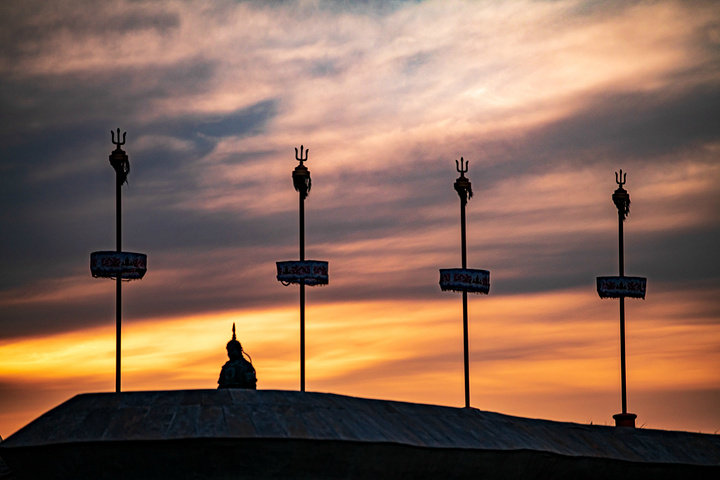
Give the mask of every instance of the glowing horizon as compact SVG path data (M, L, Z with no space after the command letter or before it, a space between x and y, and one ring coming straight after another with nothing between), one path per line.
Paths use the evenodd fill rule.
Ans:
M610 424L619 406L619 368L616 301L598 299L594 292L572 290L553 294L471 297L471 406L484 409L490 390L490 405L498 406L496 397L516 399L529 395L546 396L563 390L571 396L596 392L608 397L600 409L577 405L550 419L583 423L587 417ZM448 294L448 299L423 302L362 302L307 305L307 390L386 399L462 406L462 340L460 303L458 294ZM224 349L233 322L237 324L238 337L252 356L261 389L299 389L298 311L296 306L164 319L125 322L123 336L123 391L186 388L216 388L219 369L226 359ZM710 324L689 329L667 321L678 313L666 302L650 301L628 306L628 350L630 406L650 428L672 428L676 423L669 419L650 417L643 411L643 402L631 401L637 394L676 388L699 390L716 378L712 364L720 361ZM63 383L71 383L76 393L114 390L114 324L108 326L50 336L40 336L0 345L0 357L14 360L2 362L4 379L24 383L31 374L35 383L56 386L60 383L56 372L63 371ZM700 355L709 362L700 370L693 359ZM26 410L25 416L41 414L36 407ZM13 426L18 428L29 419L21 416ZM595 310L593 317L577 318L589 310ZM511 410L493 408L501 413L519 414ZM376 328L383 331L382 341L377 338ZM407 335L421 329L424 335Z

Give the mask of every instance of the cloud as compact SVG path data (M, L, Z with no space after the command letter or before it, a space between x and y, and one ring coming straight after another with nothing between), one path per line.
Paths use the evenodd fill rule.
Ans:
M720 122L713 113L720 105L720 88L715 84L687 89L678 94L668 91L613 93L599 99L573 115L529 132L528 149L544 152L551 152L563 161L581 155L589 160L612 157L615 162L635 162L641 159L655 159L659 160L672 158L680 151L718 142ZM589 159L586 152L593 152ZM553 160L547 159L545 165Z

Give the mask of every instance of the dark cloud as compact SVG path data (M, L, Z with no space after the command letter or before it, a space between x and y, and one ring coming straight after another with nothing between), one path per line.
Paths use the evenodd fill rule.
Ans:
M618 160L625 158L656 158L720 139L720 118L716 113L720 107L720 88L716 85L703 85L679 92L671 90L651 93L635 92L606 95L593 101L586 109L569 118L534 133L537 138L547 139L545 152L559 153L568 147L605 153Z
M428 218L424 211L428 207L434 207L457 198L452 188L454 166L438 164L419 159L411 164L401 163L378 170L355 170L351 167L335 172L324 178L314 178L312 197L308 202L308 207L313 212L307 221L314 222L317 242L335 242L373 238L399 237L403 231L410 235L420 229L429 230L437 226L436 221Z
M134 243L141 243L150 249L173 251L185 249L211 249L237 247L249 247L262 244L271 247L284 245L295 240L295 232L289 236L285 226L296 223L295 214L283 213L270 216L252 217L245 214L225 211L208 212L173 209L160 209L149 211L137 208L133 217L126 219L127 228L135 233Z
M148 272L143 280L126 283L123 289L123 320L132 323L142 319L193 315L266 306L270 304L277 306L296 302L297 288L283 296L284 289L275 279L275 261L283 259L276 252L255 252L251 255L240 249L228 249L223 253L205 254L209 249L172 250L147 248L140 249L130 244L126 251L141 251L148 255ZM3 306L0 324L4 339L28 336L40 331L45 335L109 324L114 322L115 286L112 280L91 278L89 267L89 249L74 257L71 273L77 275L71 283L35 279L35 284L3 292L7 301L27 295L28 301L12 302ZM44 299L42 293L64 292L74 288L73 295ZM88 295L77 294L84 288L88 289ZM35 301L34 293L40 294Z
M0 266L5 274L0 282L0 290L40 277L49 278L65 275L90 249L108 249L114 244L114 174L106 159L112 149L106 130L100 131L93 125L80 123L21 134L0 155L4 172L0 180L0 218L9 226L0 239L0 248L5 254L0 259ZM239 218L226 212L207 213L177 208L177 204L188 199L199 189L198 160L211 151L220 137L250 135L261 131L275 113L274 101L264 101L244 109L224 115L196 116L151 124L140 130L144 134L163 134L194 142L195 148L178 152L152 148L138 153L133 153L132 140L139 130L131 131L126 148L130 156L131 172L128 185L123 186L125 238L142 238L145 249L162 245L168 249L194 247L216 248L235 242L260 242L263 234L273 239L276 225L283 224L276 219ZM96 163L84 165L77 159L98 156ZM239 231L242 225L251 227L256 236L249 236Z
M142 134L146 135L159 134L169 135L182 140L191 140L197 142L200 148L208 143L224 137L242 137L261 133L270 121L277 115L279 99L275 98L261 101L239 110L226 113L200 114L186 114L178 118L163 118L159 120L142 126ZM202 82L202 76L192 76Z
M76 43L81 44L95 38L107 41L120 40L145 30L152 31L161 36L167 35L180 27L180 19L177 13L167 11L160 5L153 6L139 2L125 2L121 4L114 2L99 3L86 0L71 0L56 4L52 4L42 1L29 0L21 2L3 2L0 18L0 58L13 63L22 61L26 61L51 51L58 39L62 35L71 37Z
M338 59L324 59L314 62L309 68L309 73L314 77L328 77L335 76L341 73L345 70L345 65L344 67Z
M401 70L407 75L412 75L417 74L418 70L425 66L432 61L436 54L436 52L419 52L410 56L401 59Z
M643 4L642 0L620 0L616 1L611 4L602 0L585 0L575 4L571 10L572 15L580 18L596 20L600 18L605 18L609 17L614 18L621 16L630 8Z
M3 80L0 84L0 123L4 142L18 143L40 133L48 133L74 125L117 123L127 123L146 111L152 102L204 91L214 75L216 64L210 60L199 59L163 66L122 67L109 70L36 76Z
M360 15L383 16L391 14L406 6L416 3L421 3L422 0L333 0L317 4L320 8L339 13L349 12L356 15Z
M705 284L709 286L720 287L720 255L716 254L717 246L717 241L720 237L720 224L674 230L660 234L639 235L633 239L634 247L630 253L628 267L638 271L637 275L647 276L669 284L674 284L678 289L682 289L684 284Z
M586 167L606 164L616 170L618 165L628 166L650 161L660 168L661 162L677 162L683 152L702 149L705 145L720 141L720 118L716 113L720 108L720 89L717 85L703 84L682 90L671 87L651 93L637 92L614 92L591 97L582 108L559 120L539 127L489 140L471 142L468 150L485 152L490 164L485 165L480 182L486 178L500 180L521 173L541 173L549 169L565 166L572 168L580 164Z

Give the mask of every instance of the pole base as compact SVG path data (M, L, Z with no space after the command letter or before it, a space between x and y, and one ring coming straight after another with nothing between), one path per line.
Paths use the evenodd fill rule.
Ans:
M616 422L616 427L626 427L635 428L635 421L638 415L631 413L619 413L612 416Z

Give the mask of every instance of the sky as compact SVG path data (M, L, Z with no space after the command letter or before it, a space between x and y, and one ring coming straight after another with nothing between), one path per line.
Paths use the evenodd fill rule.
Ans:
M469 295L471 406L510 415L613 426L612 415L621 411L618 301L597 296L594 277L618 274L617 211L611 200L617 170L626 171L631 204L625 227L625 274L648 277L646 300L626 300L628 410L638 415L637 426L711 433L720 431L720 5L712 1L284 1L8 1L0 3L0 435L4 438L73 395L115 389L115 284L89 274L90 252L115 249L115 175L109 163L112 130L124 131L131 170L122 192L123 250L148 254L148 272L142 280L123 284L122 390L215 389L233 324L257 371L259 389L299 390L299 292L275 280L275 261L298 259L298 195L291 186L296 147L305 146L313 184L306 203L306 258L329 261L329 285L306 289L306 390L459 407L464 405L462 310L461 294L440 291L438 269L461 265L456 159L467 159L474 195L467 205L468 267L490 270L490 295Z

